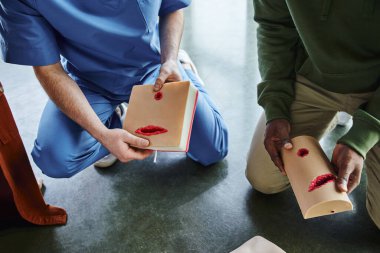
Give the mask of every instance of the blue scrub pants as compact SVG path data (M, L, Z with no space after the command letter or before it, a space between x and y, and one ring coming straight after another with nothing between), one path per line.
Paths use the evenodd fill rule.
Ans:
M34 161L44 174L50 177L57 178L68 178L83 170L105 156L109 154L108 150L85 130L76 123L70 119L49 99L42 115L34 148L32 154ZM210 97L207 93L197 77L191 70L183 70L181 65L180 67L184 80L189 80L198 88L199 93L190 142L188 156L193 160L205 166L208 166L221 160L227 155L228 149L228 132L224 121ZM121 122L115 112L115 108L123 101L118 100L114 100L104 96L87 88L81 87L81 88L93 109L104 124L110 128L121 128ZM154 78L157 77L158 69L155 74L143 82L146 83L154 83Z

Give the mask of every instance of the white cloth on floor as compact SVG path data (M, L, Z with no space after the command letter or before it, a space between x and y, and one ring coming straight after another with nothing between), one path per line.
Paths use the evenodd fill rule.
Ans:
M235 250L230 253L287 253L273 243L264 238L260 236L256 236L251 239Z

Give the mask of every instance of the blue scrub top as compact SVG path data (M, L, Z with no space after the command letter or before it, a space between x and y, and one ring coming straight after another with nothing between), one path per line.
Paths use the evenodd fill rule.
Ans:
M61 59L64 68L79 85L88 87L113 96L128 96L133 85L141 83L148 76L159 68L160 60L160 48L158 24L159 17L188 6L192 0L0 0L0 39L1 47L0 56L5 62L24 65L37 66L42 66L56 63Z

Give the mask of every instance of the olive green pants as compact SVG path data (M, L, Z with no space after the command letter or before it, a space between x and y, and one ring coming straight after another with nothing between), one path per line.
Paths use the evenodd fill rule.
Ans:
M295 85L295 99L291 107L291 137L302 135L309 135L314 137L319 140L335 125L335 116L338 111L344 111L351 114L362 104L368 101L371 97L373 93L348 94L339 94L328 91L312 83L302 76L298 76ZM249 181L256 190L266 194L271 194L280 192L286 189L290 186L288 178L282 175L277 167L275 167L264 147L264 135L266 120L263 114L259 121L254 134L248 156L246 175ZM380 144L378 144L367 153L365 163L367 178L367 211L379 229L380 227Z

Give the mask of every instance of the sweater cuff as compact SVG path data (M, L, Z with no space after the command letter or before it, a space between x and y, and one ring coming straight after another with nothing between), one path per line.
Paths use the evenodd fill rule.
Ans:
M260 105L264 108L266 119L266 123L276 119L285 119L291 122L290 110L290 106L292 102L293 101L288 101L285 99L281 99L277 96L275 97L266 97L265 100L261 101Z
M359 110L354 113L353 118L353 125L346 135L343 136L338 142L346 145L350 147L360 154L364 159L370 149L376 145L380 140L380 120L374 117L365 111Z

